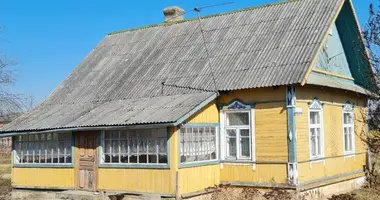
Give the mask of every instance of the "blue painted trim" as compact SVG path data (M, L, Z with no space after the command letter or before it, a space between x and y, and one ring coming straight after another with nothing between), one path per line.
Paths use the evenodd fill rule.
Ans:
M219 96L217 95L219 94L215 93L202 102L196 106L189 112L178 119L173 125L173 126L177 126L183 123L184 122L193 115L199 111L207 105L213 101Z
M296 131L296 124L295 109L296 105L295 98L296 94L295 87L293 86L288 86L286 95L287 101L287 114L288 134L288 158L290 163L296 163L297 161L297 150Z
M170 169L170 156L171 158L170 153L170 127L165 128L167 129L167 165ZM174 127L173 130L174 132Z
M309 107L311 104L314 104L312 103L316 101L319 105L320 104L323 109L324 103L321 102L318 97L314 97L312 101L310 102L308 102Z
M250 107L250 109L255 108L256 103L254 102L248 103L236 98L236 99L231 100L231 101L226 104L218 104L219 109L222 110L223 110L224 107L229 106L236 101L241 103L242 104L243 104Z
M61 164L55 163L57 164L50 163L52 164L46 163L38 163L34 164L13 164L13 168L74 168L74 165L72 164Z
M183 124L182 127L215 127L219 128L220 126L220 124L218 123L186 123L188 124Z
M198 167L202 166L215 165L220 164L220 160L212 160L210 161L201 161L197 162L185 163L180 163L179 166L180 170L182 168L184 168Z
M75 165L75 137L73 132L71 132L72 136L72 150L71 155L72 153L71 157L72 159L71 163L73 168Z
M163 165L155 164L118 164L114 163L112 164L101 164L97 167L102 168L118 168L135 169L170 169L170 166L167 164L161 164Z
M11 137L12 141L11 140L12 144L11 158L12 168L14 166L15 162L14 163L15 152L14 154L15 148L15 137L17 136L13 136Z

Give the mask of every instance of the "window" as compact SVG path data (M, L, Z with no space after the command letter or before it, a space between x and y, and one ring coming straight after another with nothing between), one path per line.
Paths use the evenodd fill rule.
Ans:
M207 161L216 160L218 156L217 152L218 147L217 142L216 126L205 126L203 127L184 127L180 129L180 155L181 163L188 163L202 161Z
M68 164L72 163L72 140L71 133L49 133L45 134L21 135L15 137L14 162L16 164L48 164L52 163L57 164Z
M254 148L252 147L253 141L252 126L251 122L253 121L251 115L253 112L252 106L244 104L238 101L235 101L228 105L229 106L224 106L221 113L222 116L221 121L223 121L222 125L224 140L224 155L223 157L229 160L249 160L253 158Z
M343 134L344 148L344 152L345 154L354 153L354 121L353 106L349 104L346 104L343 109Z
M102 142L101 163L104 164L111 164L109 163L118 164L167 164L167 140L166 129L129 129L131 130L113 131L106 131L102 133Z
M309 139L310 151L310 156L313 160L313 158L318 158L323 157L323 146L324 148L323 139L323 128L322 123L323 125L322 115L323 117L322 110L322 106L319 101L315 99L309 107L309 133L310 141Z

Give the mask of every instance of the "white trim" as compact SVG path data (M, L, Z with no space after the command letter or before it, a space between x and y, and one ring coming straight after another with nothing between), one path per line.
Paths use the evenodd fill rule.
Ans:
M343 150L345 157L349 157L353 156L354 153L355 155L355 127L354 116L355 118L354 112L354 108L352 104L346 103L342 110L342 124ZM346 151L345 130L345 128L351 128L352 132L348 134L351 134L351 143L352 149L348 151ZM350 114L352 118L352 124L345 124L344 121L345 120L344 115L346 114Z
M244 109L228 109L228 106L224 106L221 110L220 113L220 141L221 151L220 149L221 160L232 160L227 157L227 142L226 138L227 138L226 130L229 128L233 128L238 130L241 129L247 128L249 129L250 139L249 137L250 145L250 157L248 158L244 158L240 156L241 153L239 135L239 131L236 132L236 149L237 147L236 157L237 158L233 160L238 160L247 161L247 160L255 162L256 160L256 149L255 126L255 115L254 108L251 106L246 105ZM236 112L241 112L248 113L249 121L249 125L243 126L231 126L227 127L226 125L227 121L227 113L238 113ZM255 163L251 164L252 165L252 169L256 171L256 165Z
M324 146L324 125L323 120L324 116L322 103L321 105L318 100L315 99L309 106L308 109L308 130L309 154L310 160L313 160L323 158L325 153ZM316 146L316 152L317 154L319 149L321 151L320 155L316 155L314 156L312 155L311 142L311 131L309 131L313 128L319 128L320 130L319 136L320 136L319 140L320 146ZM312 125L310 122L310 112L318 112L319 116L320 123L317 125ZM321 160L317 160L319 161L311 161L314 162L321 162Z

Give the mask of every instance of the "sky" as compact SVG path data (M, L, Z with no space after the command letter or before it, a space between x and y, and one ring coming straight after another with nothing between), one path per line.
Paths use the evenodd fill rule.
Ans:
M57 87L108 33L163 22L162 10L166 7L176 5L187 11L197 7L219 4L232 1L230 0L143 0L137 1L125 0L8 0L0 0L0 25L1 29L0 36L0 55L4 55L16 64L12 67L16 80L15 85L10 88L14 93L23 94L34 97L35 103L40 103ZM236 10L243 8L276 2L280 0L236 0L231 4L208 8L201 11L201 16ZM368 18L368 5L373 0L352 0L360 23L363 27ZM195 18L195 12L189 12L184 18Z

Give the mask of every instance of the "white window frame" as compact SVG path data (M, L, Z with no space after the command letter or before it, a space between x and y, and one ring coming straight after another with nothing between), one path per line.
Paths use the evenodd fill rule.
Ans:
M309 139L308 138L309 144L309 152L310 160L314 160L324 158L325 153L324 148L324 135L323 110L323 106L319 101L318 99L314 99L308 108L308 129L309 135L308 133ZM319 134L320 133L319 139L320 147L316 146L316 151L317 153L319 149L321 151L320 155L312 155L312 147L311 142L312 144L311 135L311 129L316 129L314 128L319 128L320 130ZM310 119L310 113L312 112L318 112L319 114L320 119L320 123L316 125L317 124L311 124Z
M16 166L43 166L47 165L62 166L72 166L74 161L74 155L72 143L72 133L70 132L68 133L50 133L30 134L15 136L14 141L14 147L12 151L13 163ZM60 140L59 134L66 134L69 136L67 140ZM47 135L50 135L51 139L47 140ZM25 162L22 158L26 156L27 160ZM61 156L63 156L63 162L60 162ZM38 162L34 162L36 157L38 157ZM64 150L60 152L60 146ZM41 160L41 156L43 156L43 160ZM56 158L57 162L53 162ZM21 141L17 138L22 138ZM43 145L44 149L41 149ZM50 162L47 161L50 159ZM60 145L63 144L63 146ZM27 146L27 148L24 147Z
M219 160L219 154L220 156L219 149L219 130L218 132L219 127L215 125L203 124L205 125L198 124L196 125L188 124L183 126L178 130L180 130L179 135L179 161L180 165L185 165L183 166L194 164L200 164L205 163L214 162ZM181 157L184 153L185 149L182 149L181 150L182 135L181 133L182 129L186 129L188 128L192 128L190 129L199 128L213 128L215 132L215 150L216 156L215 154L215 159L203 160L197 161L181 162ZM184 148L184 146L182 146L182 148Z
M221 159L228 161L243 161L241 162L253 161L253 163L256 159L256 150L254 122L255 122L254 109L252 105L244 104L236 100L226 106L223 106L220 112L220 122L221 128L220 126L221 132L220 136L221 150ZM249 125L235 126L227 126L227 113L240 113L248 113L249 121ZM248 157L241 156L242 152L240 146L240 129L249 129L250 156ZM236 158L227 156L228 147L227 138L227 129L237 129L236 136Z
M154 153L149 152L149 147L146 143L146 151L140 153L139 143L143 141L139 140L141 134L145 134L149 131L153 131L154 129L146 128L148 129L129 129L110 131L101 131L101 142L99 154L100 156L99 164L105 166L121 166L125 167L130 166L142 166L140 167L149 166L168 166L169 158L169 154L168 152L169 146L167 134L167 130L164 128L158 128L165 132L165 137L150 137L155 143L156 149ZM112 153L112 142L111 144L109 154L104 150L106 146L105 142L106 140L105 138L107 134L111 134L111 132L118 133L118 138L114 139L111 139L111 141L117 141L118 144L117 149L117 153ZM159 150L159 145L157 144L157 140L162 140L162 138L165 138L165 144L166 146L165 153L161 153ZM117 155L118 159L118 162L112 162L112 158L110 158L110 162L106 162L106 155ZM131 140L136 140L137 144L136 149L136 153L131 153ZM167 162L163 163L159 163L159 155L166 155ZM157 159L156 163L149 163L149 155L156 155L156 159ZM121 145L121 141L126 141L126 152L122 153ZM147 162L142 163L138 162L141 155L147 156ZM141 131L137 133L136 132L137 138L133 137L133 138L129 137L130 133L127 131ZM128 156L128 162L121 162L121 156ZM137 162L131 162L130 159L131 156L136 156ZM126 134L126 137L122 138L120 134ZM142 137L143 139L147 139L149 137Z
M352 104L346 103L343 108L342 113L342 124L343 130L342 128L343 144L343 149L344 155L348 155L356 153L355 152L355 132L354 113L354 107ZM346 144L345 138L345 133L344 129L347 128L351 128L352 132L353 133L348 133L351 134L351 143L352 149L348 151L346 151L345 143ZM352 118L352 123L350 124L345 124L344 121L344 115L346 114L350 114Z

